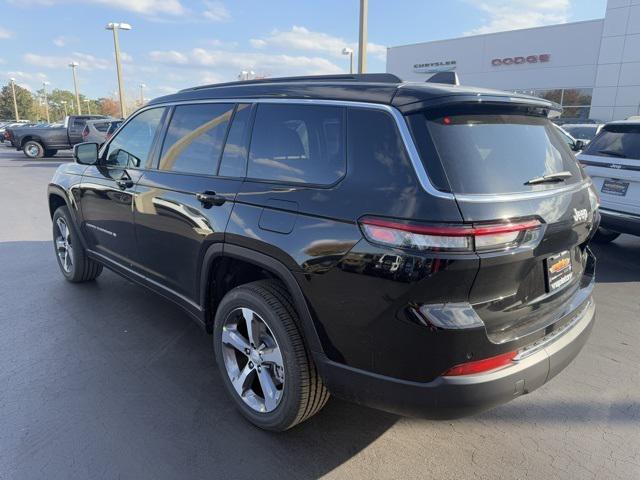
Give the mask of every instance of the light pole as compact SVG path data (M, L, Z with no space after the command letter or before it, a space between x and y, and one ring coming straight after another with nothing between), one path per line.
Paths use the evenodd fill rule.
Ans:
M47 91L47 86L51 82L45 81L43 81L43 94L45 107L46 117L47 123L50 123L50 118L48 102Z
M72 69L76 100L77 108L77 114L81 116L81 106L80 101L78 84L76 70L79 65L77 62L71 62L68 66Z
M360 0L359 32L358 64L358 74L366 73L367 38L368 37L367 30L368 4L368 0Z
M68 116L67 101L63 100L60 102L62 103L64 108L65 116L66 117Z
M12 88L13 101L14 105L14 109L15 117L16 121L19 121L19 116L18 111L16 94L15 89L15 78L11 78L10 81Z
M84 100L87 105L87 107L88 115L89 115L93 114L91 113L90 100L88 99L86 99Z
M139 84L140 92L140 106L143 106L144 104L144 88L147 86L143 83L141 83Z
M119 45L118 30L131 30L131 25L126 23L118 23L112 22L107 24L105 28L113 31L114 44L117 75L121 113L122 118L126 117L125 94L123 87Z
M353 53L354 53L353 49L346 47L344 49L343 47L342 54L345 55L349 55L350 59L350 68L349 73L352 74L353 74Z

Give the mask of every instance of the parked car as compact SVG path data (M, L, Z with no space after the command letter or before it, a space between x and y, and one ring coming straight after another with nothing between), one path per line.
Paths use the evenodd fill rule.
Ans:
M556 124L552 124L560 135L563 140L571 150L577 153L581 151L585 148L589 141L574 138L564 127Z
M123 122L123 120L115 120L110 122L110 125L107 131L106 135L105 140L109 140L112 137Z
M100 144L104 143L107 138L108 132L113 121L109 119L102 119L98 120L91 120L87 121L82 132L82 142L94 142Z
M603 125L601 124L565 124L561 127L570 134L573 138L585 141L585 147L599 132Z
M260 80L195 88L154 100L133 114L103 147L87 142L74 147L75 164L60 165L47 189L56 256L63 277L74 283L94 280L105 266L179 304L210 334L223 383L241 413L258 427L283 431L319 412L331 394L377 408L407 415L450 418L481 411L537 389L567 366L585 343L594 322L594 258L587 245L598 224L597 197L591 182L547 117L555 103L505 92L429 83L404 83L389 73Z
M35 130L28 127L9 127L5 132L5 139L9 140L12 146L18 150L22 150L27 158L37 158L54 156L58 150L70 149L76 144L82 142L82 132L87 120L108 118L100 115L82 115L80 116L69 116L65 118L64 126L55 128L44 128Z
M640 236L640 120L612 122L604 125L601 131L578 157L599 192L601 205L601 225L593 240L601 242L612 242L622 233Z

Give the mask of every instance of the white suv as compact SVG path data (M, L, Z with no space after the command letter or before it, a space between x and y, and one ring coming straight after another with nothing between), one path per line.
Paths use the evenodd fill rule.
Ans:
M622 232L640 236L640 120L627 120L607 123L583 152L576 156L592 179L601 196L601 227L593 240L603 242L614 241Z

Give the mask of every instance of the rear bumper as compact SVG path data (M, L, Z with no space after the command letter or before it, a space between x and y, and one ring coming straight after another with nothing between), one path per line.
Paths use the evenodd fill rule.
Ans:
M640 236L640 215L637 215L604 208L600 208L601 221L600 226L607 229L622 233L626 233Z
M522 351L512 365L491 372L457 377L440 377L428 383L411 382L355 369L321 358L316 359L329 390L336 396L375 408L403 415L438 419L455 418L479 412L503 403L530 392L541 386L561 371L575 358L586 342L595 321L595 304L590 297L588 302L576 317L565 328Z

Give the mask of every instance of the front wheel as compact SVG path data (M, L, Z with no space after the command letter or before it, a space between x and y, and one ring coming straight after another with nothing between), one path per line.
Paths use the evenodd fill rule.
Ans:
M593 241L597 243L609 243L613 241L619 237L620 233L600 227L599 227L596 233L593 238Z
M68 209L65 205L65 207L60 207L54 212L53 221L53 234L54 248L59 267L64 277L71 282L84 282L93 280L101 274L103 266L87 256L85 250L80 242Z
M214 348L217 362L225 387L242 414L255 425L266 430L281 431L288 429L312 416L320 410L328 400L329 395L305 346L297 325L297 316L290 297L281 283L271 280L263 280L239 286L227 293L220 303L215 317L214 334Z
M23 151L24 155L31 159L40 158L44 156L45 152L44 147L39 142L32 140L25 142L23 147Z

